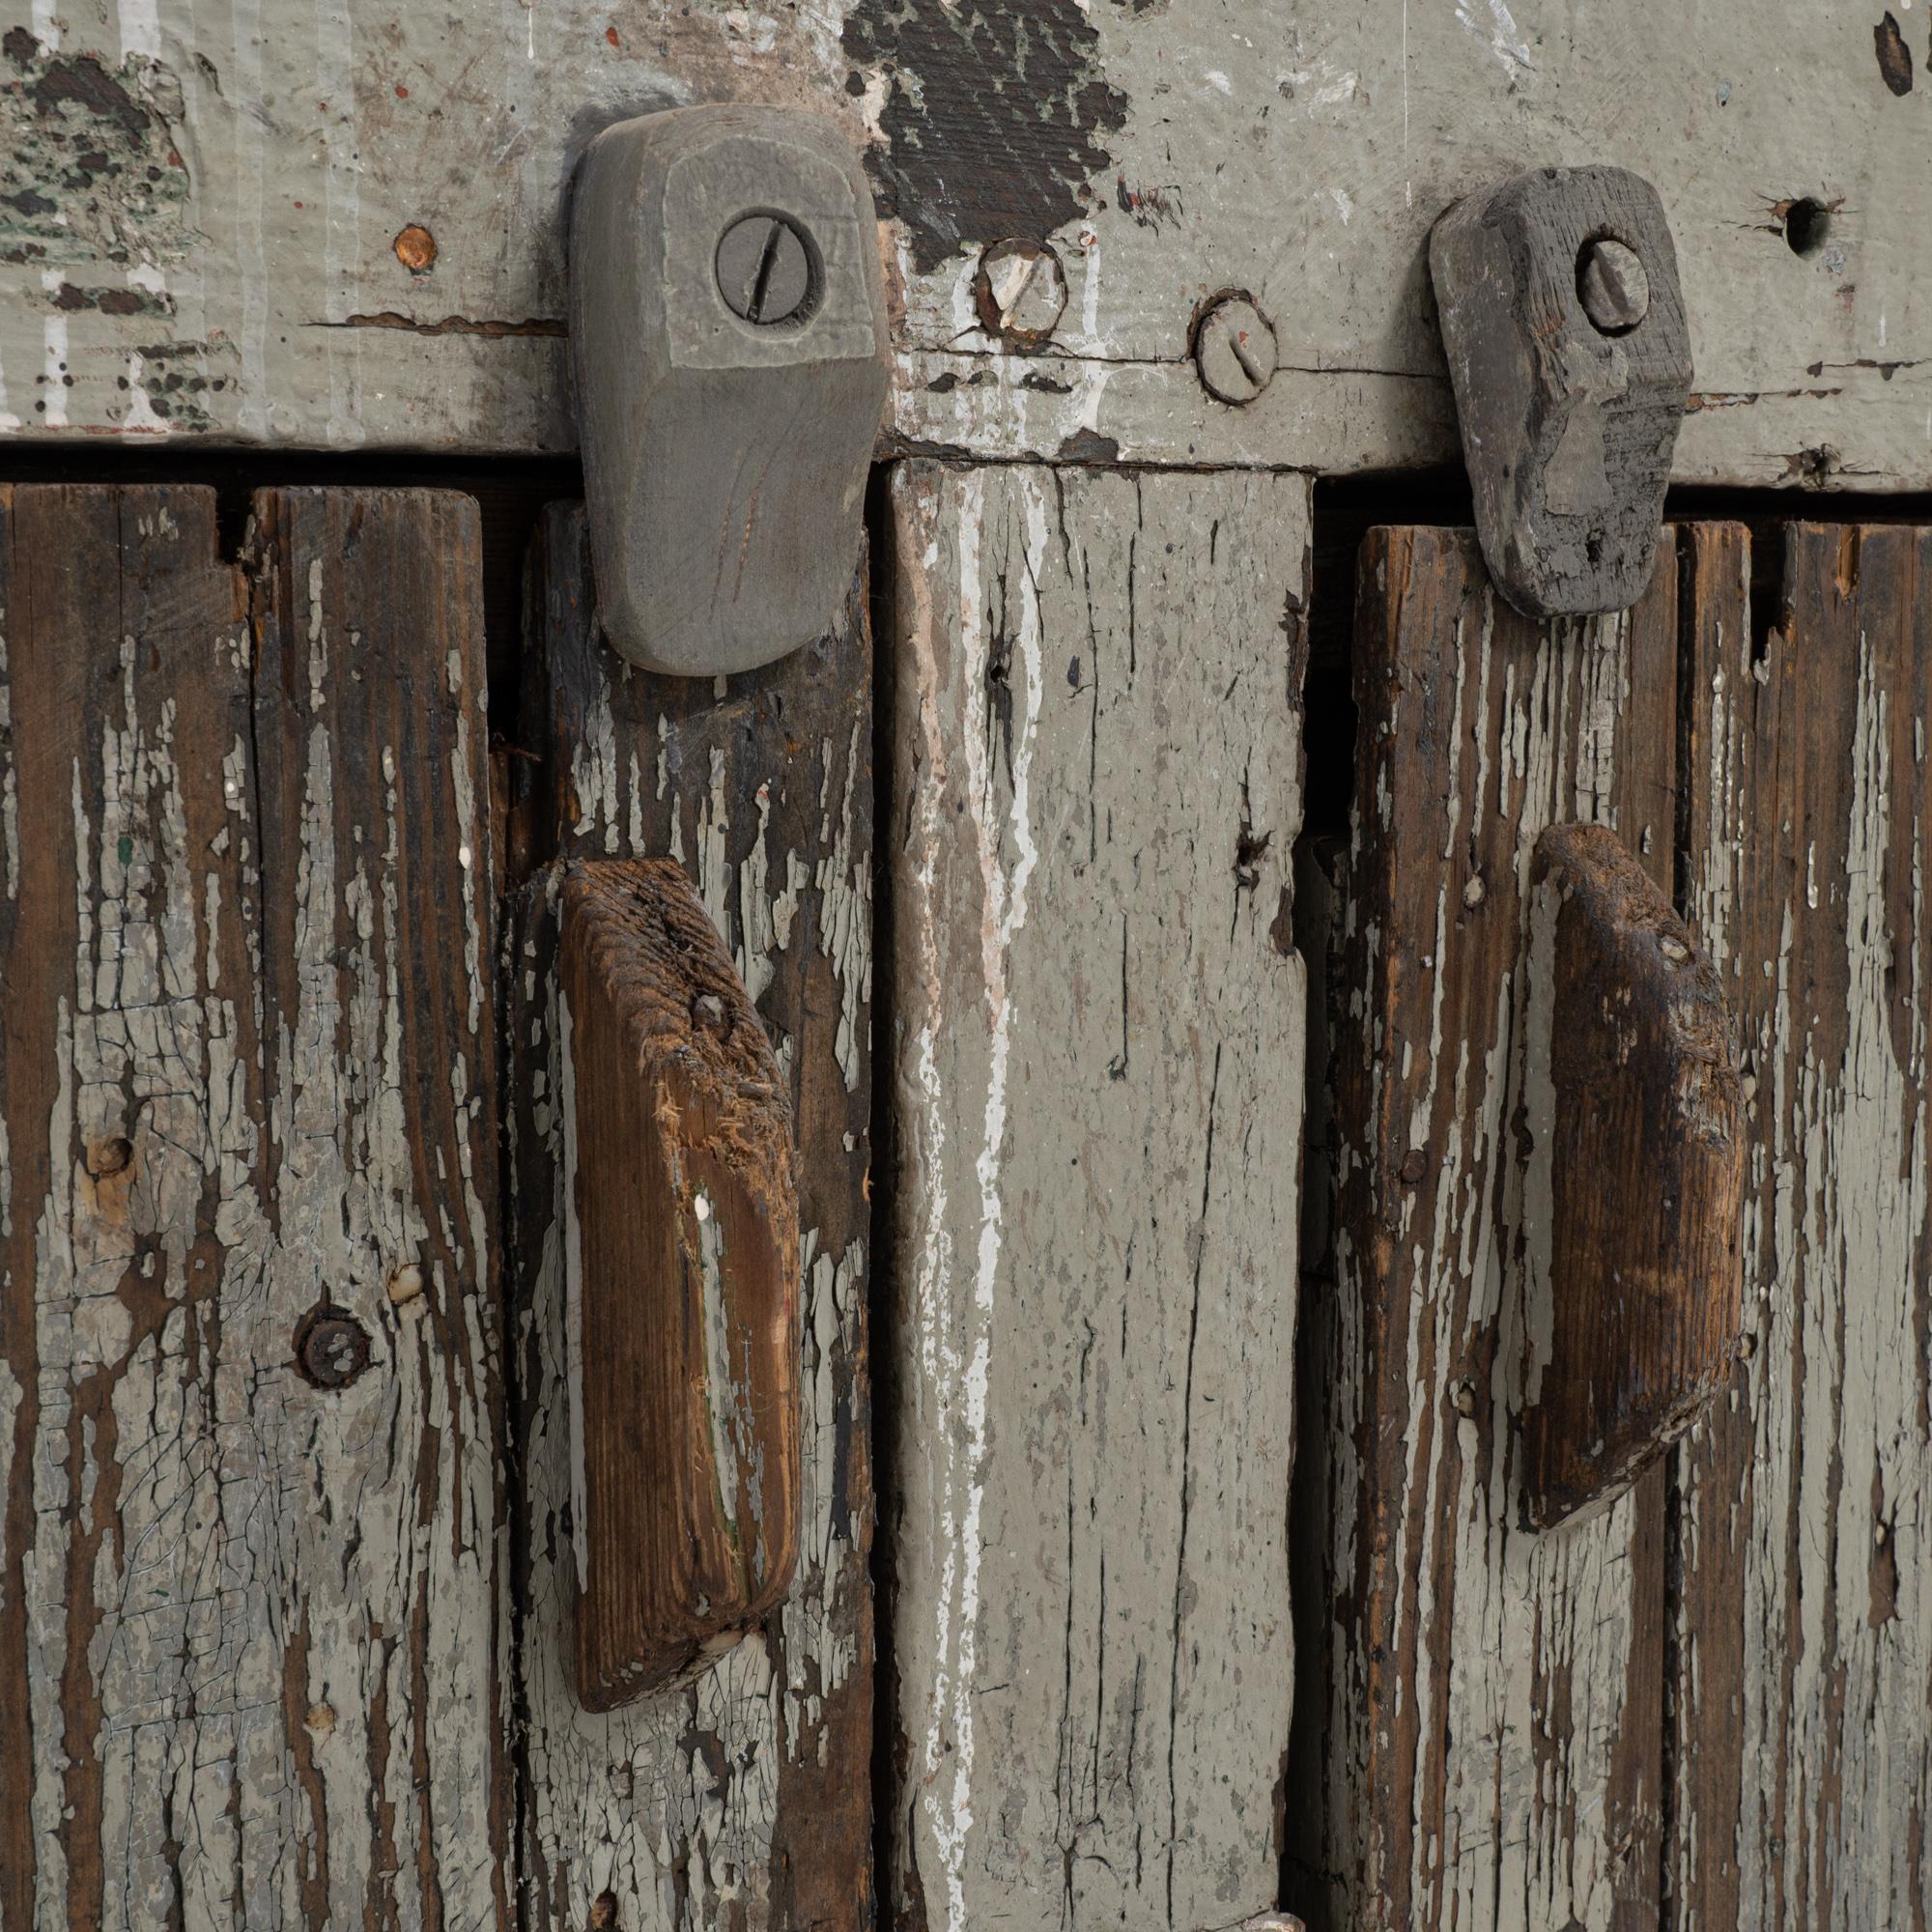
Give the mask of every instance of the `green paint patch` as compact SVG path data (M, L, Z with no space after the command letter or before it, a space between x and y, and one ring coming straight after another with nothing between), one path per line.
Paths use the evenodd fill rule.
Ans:
M69 264L165 264L185 259L190 239L191 182L175 133L185 115L179 77L165 64L136 56L110 67L96 53L49 53L26 29L15 27L0 39L0 259Z

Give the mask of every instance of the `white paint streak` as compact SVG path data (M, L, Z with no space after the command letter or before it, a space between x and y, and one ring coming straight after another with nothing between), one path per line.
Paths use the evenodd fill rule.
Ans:
M124 58L136 57L158 61L162 52L157 0L116 0L120 41Z
M1505 0L1456 0L1456 18L1474 37L1487 43L1489 49L1510 74L1532 71L1533 65L1527 44L1521 38ZM1485 5L1489 17L1486 21L1479 16L1479 5Z

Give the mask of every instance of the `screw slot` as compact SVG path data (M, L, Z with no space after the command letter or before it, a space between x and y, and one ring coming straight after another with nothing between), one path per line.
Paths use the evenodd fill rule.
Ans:
M715 261L718 288L726 304L740 317L757 327L804 323L818 304L822 278L817 253L805 230L789 217L767 210L742 215L727 227L719 243Z

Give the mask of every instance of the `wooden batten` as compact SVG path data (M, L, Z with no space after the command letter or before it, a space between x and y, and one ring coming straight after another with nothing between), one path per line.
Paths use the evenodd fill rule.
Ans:
M1322 1464L1297 1485L1304 1531L1328 1552L1316 1590L1336 1607L1298 1691L1320 1780L1291 1816L1291 1905L1352 1932L1486 1925L1606 1924L1655 1908L1661 1861L1666 1508L1661 1464L1591 1520L1547 1536L1523 1528L1519 1439L1525 1350L1526 994L1533 852L1549 825L1582 821L1610 828L1660 890L1668 890L1675 825L1679 582L1676 538L1666 530L1648 589L1630 612L1587 621L1531 622L1500 600L1468 530L1371 530L1360 554L1354 671L1360 717L1352 842L1335 879L1327 1013L1335 1168L1333 1282L1318 1282L1306 1386L1317 1404L1301 1440ZM1690 585L1742 620L1743 574Z
M502 1664L526 1716L519 1801L523 1897L531 1932L613 1922L632 1932L868 1922L871 1910L873 1657L871 1415L867 1320L871 1268L871 649L864 562L833 630L776 665L718 684L634 671L601 643L582 505L558 502L544 512L529 559L526 672L509 842L536 867L513 902L504 963L511 1081L508 1091L515 1469L520 1534L508 1566L513 1633ZM611 1710L587 1710L577 1693L577 1515L570 1425L572 1375L566 1259L579 1188L566 1180L565 1083L586 1057L565 1053L559 955L565 867L550 862L671 861L681 869L770 1040L796 1141L799 1450L797 1554L791 1585L712 1667Z

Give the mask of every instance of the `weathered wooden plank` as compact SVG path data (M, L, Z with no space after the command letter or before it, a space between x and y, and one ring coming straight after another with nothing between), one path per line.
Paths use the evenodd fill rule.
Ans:
M774 1039L796 1124L804 1333L802 1530L796 1580L781 1608L691 1687L604 1715L582 1710L569 1670L572 1518L563 1249L562 1039L551 1000L555 977L554 868L525 893L508 954L510 1033L517 1072L511 1120L517 1442L524 1471L524 1542L514 1560L512 1653L522 1741L523 1903L532 1925L582 1926L600 1898L627 1932L655 1928L869 1925L871 1920L872 1504L866 1299L868 1286L871 942L871 656L863 566L838 629L803 652L726 685L654 677L629 668L599 644L582 506L550 508L533 554L528 672L512 843L533 857L671 856L689 871Z
M319 1924L360 1911L432 1925L498 1923L507 1909L510 1791L494 1634L504 1510L493 861L490 844L479 518L469 497L439 492L283 490L255 498L255 740L263 875L262 1004L268 1105L262 1146L274 1236L252 1336L261 1360L282 1361L288 1332L326 1303L372 1338L373 1366L350 1386L312 1396L296 1384L271 1442L293 1570L282 1692L292 1723L291 1770L314 1836L303 1910Z
M565 363L563 195L576 157L601 126L657 106L727 99L816 107L870 151L898 310L898 445L1023 455L1373 469L1456 458L1448 386L1424 294L1424 237L1449 204L1523 167L1599 161L1631 167L1657 183L1676 236L1700 373L1676 465L1679 480L1923 487L1932 475L1932 316L1919 286L1918 89L1900 97L1861 9L1782 6L1740 32L1730 11L1634 0L1612 13L1472 0L1454 6L1350 7L1289 19L1265 0L1207 10L1007 0L966 10L839 0L798 11L680 1L504 0L440 12L366 0L3 0L0 18L0 428L24 437L207 435L291 446L423 446L482 452L574 445ZM1051 243L1064 269L1065 309L1040 354L1018 353L983 325L972 287L980 250L1009 236ZM1256 402L1234 409L1205 394L1190 359L1190 326L1207 297L1231 287L1249 291L1274 322L1282 367Z
M1680 1451L1682 1598L1676 1623L1675 1753L1681 1784L1668 1863L1676 1924L1685 1928L1924 1926L1931 1889L1932 1600L1923 1512L1932 1453L1925 1360L1932 1321L1932 1211L1926 1142L1932 1098L1932 909L1922 872L1932 811L1926 761L1932 689L1932 531L1796 525L1788 530L1777 627L1764 634L1700 620L1691 642L1688 822L1691 903L1740 1018L1753 1134L1746 1202L1747 1329L1754 1347L1735 1378L1729 1404ZM1738 574L1737 552L1711 564Z
M1285 1520L1291 1442L1304 974L1289 940L1290 855L1300 822L1301 612L1308 589L1308 487L1298 476L1057 475L1038 467L959 470L920 462L895 471L894 1085L898 1103L894 1176L892 1575L895 1716L895 1910L908 1925L1230 1924L1273 1904L1292 1671Z
M0 1596L8 1925L491 1923L508 1902L499 1716L491 1659L492 1566L501 1515L494 1286L495 1135L488 855L479 819L483 657L473 507L428 496L285 494L259 499L254 588L217 557L211 492L15 490L0 562L6 659L4 983L4 1333L6 1564Z
M1667 888L1673 840L1677 571L1668 540L1645 598L1618 617L1539 627L1512 612L1488 584L1471 532L1373 531L1362 553L1356 644L1359 757L1352 847L1337 895L1330 1000L1336 1152L1335 1282L1313 1346L1322 1405L1302 1438L1321 1445L1331 1621L1321 1669L1325 1776L1299 1824L1296 1863L1336 1926L1636 1926L1657 1918L1662 1805L1663 1487L1661 1467L1597 1520L1544 1536L1523 1531L1514 1420L1521 1406L1524 1356L1525 1041L1522 1016L1529 866L1538 836L1553 821L1605 822Z

